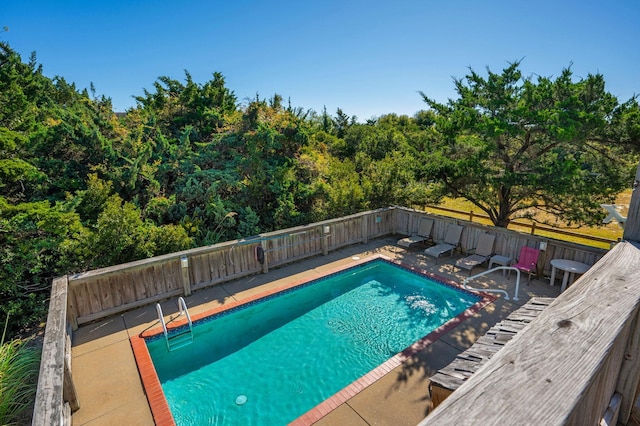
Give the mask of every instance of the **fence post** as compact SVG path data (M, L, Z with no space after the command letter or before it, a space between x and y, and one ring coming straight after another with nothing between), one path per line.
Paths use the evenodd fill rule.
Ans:
M68 402L71 411L74 412L80 408L77 392L73 381L71 365L71 340L69 334L66 334L65 341L65 358L63 372L64 376L63 383L63 400Z
M623 234L623 240L640 242L640 190L638 189L640 182L640 164L639 164L636 171L635 180L633 184L633 190Z
M328 255L329 238L330 230L330 226L328 225L324 225L321 230L322 234L322 240L321 238L322 244L322 251L324 256Z
M535 235L536 225L536 223L534 222L532 222L531 227L531 235Z
M638 387L640 383L640 358L639 354L640 346L640 314L636 314L635 318L631 326L627 341L627 345L624 359L621 366L615 391L622 395L622 400L619 415L620 423L627 424L631 415L637 397Z
M260 240L260 246L263 251L264 256L264 260L262 264L262 273L266 274L269 270L268 262L267 249L267 244L265 239L264 238Z
M64 370L65 366L66 326L66 316L68 289L68 277L64 276L54 279L52 283L51 298L47 318L36 393L33 412L32 425L36 426L47 425L59 425L64 415L64 401L63 390L65 377Z
M67 322L70 324L72 332L73 331L77 330L79 327L77 319L78 317L77 308L75 304L71 295L72 290L68 275L65 275L67 282Z
M182 282L185 296L189 296L191 293L190 279L189 272L189 261L187 256L182 256L180 259L181 270L182 276Z
M474 214L472 210L469 213L469 221L472 222L473 222L473 220Z
M363 242L364 244L368 243L368 216L363 215L361 219L362 232Z

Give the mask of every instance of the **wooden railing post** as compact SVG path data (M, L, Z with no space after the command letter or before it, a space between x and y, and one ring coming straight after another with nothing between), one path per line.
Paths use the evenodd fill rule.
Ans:
M36 394L32 420L32 426L39 426L65 424L63 388L65 379L66 320L68 276L53 279L51 297L47 319Z
M184 295L187 296L191 295L191 290L189 270L189 261L187 256L182 256L180 259L181 270L182 276L182 282L184 291Z
M267 252L267 244L265 239L261 239L260 244L261 249L263 250L264 256L264 260L262 264L262 273L268 273L269 269L268 257Z
M531 227L531 235L535 235L536 227L536 222L532 222Z
M616 387L616 392L620 393L622 397L618 420L623 424L627 424L633 408L636 399L638 387L640 383L640 315L637 314L630 330L624 357L618 377L618 381Z
M324 256L328 255L329 239L330 231L330 227L329 225L325 225L323 226L322 227L322 251Z
M364 215L361 218L362 235L362 239L364 244L368 243L368 216Z
M623 239L629 241L640 242L640 189L638 189L640 182L640 164L639 164L636 171L635 180L633 184L633 190L623 234Z
M73 412L77 411L80 407L77 392L73 380L71 366L71 340L69 335L67 334L65 338L65 359L64 368L63 391L63 400L69 403L70 410Z
M76 307L73 301L73 297L71 295L72 289L71 284L67 279L67 322L71 325L71 330L75 331L79 328L78 321L78 316L77 312Z

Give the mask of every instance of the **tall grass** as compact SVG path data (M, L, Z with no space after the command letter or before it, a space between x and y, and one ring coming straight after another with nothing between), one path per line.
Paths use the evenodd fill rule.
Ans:
M23 424L28 412L32 407L36 390L40 359L40 350L28 345L28 340L15 339L6 343L4 341L9 318L7 316L0 344L0 425L12 425Z

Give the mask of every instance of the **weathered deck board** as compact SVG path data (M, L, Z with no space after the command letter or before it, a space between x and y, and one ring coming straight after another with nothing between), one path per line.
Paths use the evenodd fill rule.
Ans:
M420 426L435 425L516 424L574 425L596 425L601 421L616 391L631 405L637 399L636 386L627 379L640 377L640 355L629 350L635 348L639 329L636 325L640 308L640 244L622 241L614 247L595 265L560 296L533 321L487 362L420 423ZM619 420L623 425L627 423L626 410L622 409Z
M640 163L636 170L634 188L630 202L627 218L624 229L623 240L630 241L640 242L640 194L638 189L640 182Z
M431 377L431 389L436 398L433 398L434 408L451 393L460 386L520 331L526 327L534 318L555 299L542 297L529 300L525 305L513 312L504 320L494 325L469 348L458 355L454 361Z
M32 422L33 425L48 425L71 424L65 423L63 391L64 391L64 380L66 336L66 314L68 282L67 275L53 280L50 306L46 326L46 331L43 344L48 350L43 352L39 371L38 388L35 400ZM72 392L67 392L69 396L76 397L72 382L68 385ZM74 406L79 406L78 400L73 400Z

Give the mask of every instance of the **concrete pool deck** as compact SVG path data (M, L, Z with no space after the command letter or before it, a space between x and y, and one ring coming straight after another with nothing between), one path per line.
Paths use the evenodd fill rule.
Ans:
M455 359L456 355L470 346L493 325L535 296L556 297L560 292L559 286L550 287L548 279L532 279L528 287L523 276L518 301L506 300L501 296L470 318L346 401L314 424L319 425L416 425L427 415L431 407L428 389L429 377ZM112 425L116 424L153 425L154 421L142 384L129 338L138 335L143 331L159 327L154 304L90 324L84 325L72 334L72 372L81 408L71 416L74 425ZM192 316L238 300L281 287L287 282L317 278L338 267L352 264L354 255L361 258L380 254L459 282L469 274L466 270L454 269L455 258L443 258L437 265L419 249L408 251L395 245L397 238L389 237L349 247L260 274L195 292L185 299ZM478 279L473 286L505 289L513 296L516 281L514 275L508 280L499 272L494 272ZM166 318L175 316L177 312L176 300L172 299L161 303ZM478 267L473 272L478 273L485 269Z

